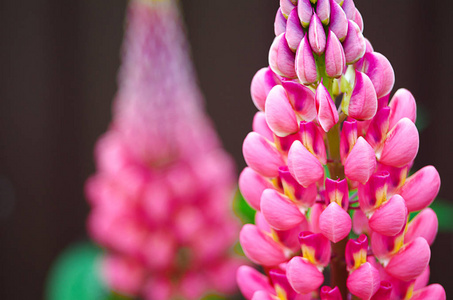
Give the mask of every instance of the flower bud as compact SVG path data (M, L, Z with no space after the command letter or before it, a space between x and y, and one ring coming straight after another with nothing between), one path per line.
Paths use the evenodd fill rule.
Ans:
M344 41L347 35L348 29L348 20L345 13L339 4L334 0L330 0L331 11L330 20L330 24L329 29L333 32L334 32L337 37L340 41Z
M416 103L414 98L412 94L408 90L404 89L399 89L394 95L391 100L389 106L391 109L389 125L392 129L398 121L405 117L410 119L411 121L415 123L416 117Z
M346 68L346 61L344 52L343 47L334 32L330 30L327 39L325 56L326 72L329 77L339 78L342 75Z
M349 20L353 20L355 16L356 8L353 0L344 0L342 7L346 15Z
M315 234L311 232L307 231L299 233L299 239L302 251L302 256L310 262L315 265L324 267L328 265L330 261L331 257L331 245L329 240L323 235L319 233Z
M289 46L295 53L301 41L304 36L304 32L298 15L297 8L294 8L289 15L288 18L286 25L286 34L285 36Z
M351 219L348 213L340 207L337 203L334 202L329 204L325 210L321 214L319 218L319 226L322 234L328 238L331 241L335 243L341 240L346 237L349 233L352 226Z
M275 75L270 68L262 68L255 74L252 80L251 87L250 89L253 102L258 109L264 111L266 98L267 98L268 94L273 87L278 84L278 80Z
M278 173L278 168L285 164L283 159L281 155L276 148L263 137L257 133L252 132L247 135L244 141L243 148L243 152L244 158L248 166L257 172L266 177L277 177Z
M297 203L299 209L307 209L311 207L315 203L317 195L317 191L316 184L314 183L305 188L298 183L290 173L287 166L283 166L279 168L279 177L282 183L284 192L287 197L289 197L292 201Z
M271 46L269 53L269 65L273 72L281 76L289 78L296 78L295 67L295 55L289 47L285 37L285 32L275 38Z
M288 280L294 290L299 293L306 294L311 292L319 288L324 281L324 277L322 273L318 269L318 268L306 260L299 256L296 256L291 259L287 265L287 274ZM305 276L301 276L302 273Z
M295 7L291 0L280 0L280 8L284 16L287 17L290 13Z
M298 6L297 6L299 18L301 22L303 27L306 28L309 26L313 13L313 9L311 5L310 0L298 0Z
M346 93L343 99L342 105L342 109L344 113L352 118L359 120L368 120L374 117L376 113L377 109L377 99L375 90L371 81L367 75L356 70L355 71L355 80L354 87L351 94Z
M266 121L265 114L264 112L260 111L258 111L255 115L253 120L252 127L253 131L259 134L265 138L271 143L274 139L274 135L272 131L269 127Z
M363 184L365 184L374 172L376 167L376 161L374 152L370 145L367 143L363 137L359 137L356 143L349 154L345 162L345 174L350 180L357 181Z
M288 167L291 174L302 186L307 187L312 184L322 179L324 175L324 170L321 164L318 159L305 148L300 141L295 141L292 145L289 151L288 156Z
M242 229L239 236L240 242L246 256L255 263L270 267L271 266L275 266L286 261L286 257L282 246L276 242L269 236L265 234L259 229L255 225L249 224L245 224Z
M268 223L274 228L278 230L288 230L296 226L304 221L305 217L295 205L289 198L279 193L273 189L267 189L262 193L261 200L261 211Z
M353 271L348 277L347 282L347 286L350 292L354 295L362 299L369 299L379 290L380 284L380 278L379 271L373 266L368 262L366 262L360 266L357 270Z
M299 129L298 122L294 111L290 103L285 90L283 86L278 85L273 87L268 96L266 100L265 107L265 114L267 123L272 130L277 136L284 137L291 134L296 133Z
M378 157L379 161L384 164L396 167L401 167L408 164L413 161L417 154L419 146L419 135L415 125L409 118L403 118L390 130L383 145L382 151Z
M292 81L285 81L281 83L285 89L290 103L297 114L304 120L309 122L315 119L317 114L316 109L315 97L315 93L310 89L299 83Z
M260 175L254 171L250 167L246 167L242 172L239 178L239 188L244 198L250 206L256 210L260 210L260 201L262 193L265 189L273 187L270 181L267 180Z
M330 0L318 0L317 3L316 13L318 16L323 25L328 25L330 20L330 10L331 12L330 4Z
M390 63L386 57L381 54L376 52L366 53L361 60L356 63L356 68L367 75L371 79L378 98L388 95L393 87L395 79L394 71Z
M399 190L398 188L398 193L405 199L407 207L410 212L420 210L430 205L437 195L439 191L441 182L440 177L435 167L431 166L425 166L407 179L403 186Z
M369 221L369 225L372 230L381 234L389 236L394 236L398 234L403 228L406 223L407 217L407 209L404 200L401 196L396 194L392 197L385 203L375 211Z
M287 21L283 14L281 10L281 8L279 8L276 14L275 20L274 23L274 30L275 36L279 36L280 35L286 31Z
M238 268L237 273L237 282L240 290L244 296L248 300L252 300L253 294L257 291L265 291L269 293L275 292L271 286L267 277L253 268L245 265Z
M308 85L316 82L318 78L317 67L313 54L311 47L308 40L306 35L302 40L297 50L296 54L295 67L297 76L302 84Z
M348 28L347 35L343 43L346 61L348 64L352 64L362 58L365 53L366 49L366 45L365 40L359 27L354 21L348 20Z
M321 300L342 300L341 293L338 287L332 288L328 286L322 286L320 292L320 296Z
M356 9L356 11L353 19L352 19L359 27L362 33L364 29L364 27L363 18L360 12Z
M405 242L408 243L414 240L418 237L423 237L430 245L434 242L438 229L438 220L435 212L430 208L426 208L418 214L410 221L408 225L407 232L405 235Z
M418 237L413 241L407 245L406 245L394 256L390 260L388 264L385 269L387 273L396 278L400 280L407 281L412 280L416 278L423 273L423 272L428 265L430 258L430 249L428 244L424 238Z
M326 133L338 122L339 118L335 105L328 91L321 82L318 86L315 97L316 101L316 105L318 117L318 121L321 126Z
M326 35L321 21L316 13L314 13L311 20L308 33L310 45L311 45L311 49L318 55L320 55L325 51L326 45Z

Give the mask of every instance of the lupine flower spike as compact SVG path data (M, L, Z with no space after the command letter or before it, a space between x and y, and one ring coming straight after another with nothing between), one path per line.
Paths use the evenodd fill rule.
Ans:
M231 293L235 291L237 267L243 263L229 253L239 232L239 225L229 209L234 190L234 167L231 159L222 148L210 122L204 114L201 96L196 85L178 10L174 0L132 0L129 4L121 70L119 76L119 89L114 103L113 120L109 130L99 139L95 151L97 173L87 181L86 193L92 207L88 225L92 238L106 249L106 255L102 263L102 272L109 287L119 293L144 299L159 300L182 298L187 299L198 299L207 292ZM270 187L264 178L250 170L242 178L247 186L253 187L247 197L251 200L261 184L263 189Z
M374 51L370 43L363 35L364 21L352 0L281 0L275 21L275 39L269 51L269 66L257 72L251 85L252 99L259 110L253 122L253 130L244 140L243 151L247 166L241 174L240 188L245 198L256 211L256 225L244 225L239 240L247 257L264 268L264 274L248 266L240 267L237 276L238 284L246 299L282 299L286 300L313 299L333 300L362 299L447 299L443 287L437 284L427 285L429 277L430 246L434 241L438 226L436 214L428 207L437 195L440 185L439 174L433 166L427 166L407 177L418 151L419 135L414 123L416 118L416 104L413 95L405 89L397 90L388 102L395 80L393 68L385 56ZM419 211L418 215L409 221L409 213ZM330 283L325 283L325 275L329 273Z

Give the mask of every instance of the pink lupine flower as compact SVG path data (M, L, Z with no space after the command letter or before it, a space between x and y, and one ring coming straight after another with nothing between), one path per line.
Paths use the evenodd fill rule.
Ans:
M234 186L234 169L231 158L223 151L210 122L204 114L201 100L187 52L179 14L174 1L133 0L129 5L122 66L119 77L119 89L114 103L113 120L108 132L99 139L95 151L97 173L88 180L86 187L87 196L93 208L88 221L89 231L94 240L106 248L106 255L102 263L102 274L110 288L122 294L148 299L198 299L207 292L233 293L236 288L235 276L236 270L242 262L229 253L239 230L237 221L232 215L228 205ZM261 184L268 189L265 178L250 169L244 183L255 188ZM275 84L273 74L264 70L263 78L257 79L260 90ZM258 108L265 101L257 90L256 101ZM249 199L253 200L256 192L249 190Z
M409 91L400 88L391 98L396 75L386 56L374 51L370 41L363 36L364 21L353 0L282 0L274 22L276 37L269 52L269 68L260 69L252 81L252 99L260 111L253 120L253 131L244 140L244 157L248 166L241 175L240 186L247 201L258 211L255 218L256 225L246 224L241 233L241 243L248 258L264 267L265 275L246 266L238 274L238 281L246 298L255 300L286 299L374 299L445 299L445 290L439 285L427 285L429 278L430 245L434 241L438 227L436 213L427 207L435 199L440 187L440 177L435 168L430 165L407 177L419 148L419 135L415 125L416 111L415 99ZM409 213L423 210L413 219L409 221ZM323 285L325 276L329 271L330 285ZM360 235L358 239L351 238L352 233Z

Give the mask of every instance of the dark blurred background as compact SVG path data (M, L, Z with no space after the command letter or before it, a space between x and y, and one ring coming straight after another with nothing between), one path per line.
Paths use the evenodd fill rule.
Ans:
M84 222L89 209L83 194L84 181L94 170L92 151L95 141L106 129L110 119L110 105L116 89L116 73L120 63L119 56L124 24L126 0L102 0L68 1L60 0L20 1L2 0L0 4L0 292L0 299L38 299L43 297L45 279L52 262L61 251L73 242L86 238ZM356 0L356 5L365 19L365 36L371 40L375 50L387 56L393 65L396 75L395 88L406 87L414 94L426 125L421 134L421 144L414 170L431 163L436 166L442 178L440 197L453 201L453 135L451 131L453 101L451 91L453 87L453 2L442 0L388 0L376 1ZM278 0L237 0L219 1L183 0L183 5L193 57L198 73L200 85L206 97L208 111L213 119L227 149L236 159L240 171L244 166L241 150L242 140L251 128L252 118L256 110L249 96L249 84L255 72L267 64L268 49L273 39L273 21L278 4ZM453 295L453 234L440 233L432 248L431 281L443 284L448 294Z

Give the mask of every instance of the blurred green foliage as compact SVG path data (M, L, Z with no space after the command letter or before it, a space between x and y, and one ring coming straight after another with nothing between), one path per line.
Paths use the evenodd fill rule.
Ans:
M239 217L243 224L250 223L254 224L254 220L256 212L253 208L251 208L247 202L246 202L238 188L233 201L233 210L238 217Z

